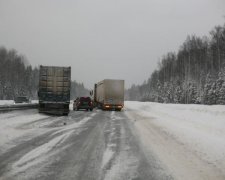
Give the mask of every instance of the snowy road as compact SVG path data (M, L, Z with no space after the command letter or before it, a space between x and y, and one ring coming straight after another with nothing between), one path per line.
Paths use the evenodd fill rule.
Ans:
M213 110L213 107L193 106L166 105L150 103L126 102L126 109L121 112L94 110L93 112L81 111L71 111L68 117L57 117L40 114L35 110L16 111L0 114L0 180L41 179L48 180L52 179L67 180L72 179L83 180L114 180L141 179L145 180L172 179L225 179L225 145L224 120L225 112L221 108ZM214 118L212 123L210 118Z
M27 110L23 112L15 111L10 113L0 114L2 127L1 129L0 174L0 179L67 179L101 179L155 179L165 176L163 179L168 179L167 176L157 164L157 160L150 154L147 160L138 142L137 138L132 129L132 123L126 116L124 112L116 112L95 110L92 112L81 111L77 112L72 111L68 117L54 117L38 114L36 110ZM147 162L150 158L151 162Z

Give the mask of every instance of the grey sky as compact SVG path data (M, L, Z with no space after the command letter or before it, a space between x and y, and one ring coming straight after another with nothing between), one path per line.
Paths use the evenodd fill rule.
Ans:
M225 0L0 0L0 46L4 46L8 48L14 48L20 53L24 54L32 65L49 65L72 66L72 79L82 82L89 88L92 88L94 83L106 78L124 79L128 88L132 83L139 84L148 79L153 70L157 68L157 63L160 58L169 51L176 51L186 38L188 34L195 34L199 36L208 35L209 31L216 25L222 25L225 21Z

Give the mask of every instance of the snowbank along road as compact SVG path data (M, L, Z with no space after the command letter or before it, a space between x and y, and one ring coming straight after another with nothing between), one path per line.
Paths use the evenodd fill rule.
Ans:
M94 110L93 112L81 111L71 111L68 117L63 117L51 116L40 114L35 110L14 111L0 114L0 180L33 179L58 179L67 180L72 179L83 180L124 180L131 179L135 180L140 179L146 180L171 179L225 179L225 153L224 155L225 145L224 120L225 112L219 107L214 108L199 106L186 106L166 105L151 103L126 102L126 109L121 112ZM187 115L191 113L190 117Z

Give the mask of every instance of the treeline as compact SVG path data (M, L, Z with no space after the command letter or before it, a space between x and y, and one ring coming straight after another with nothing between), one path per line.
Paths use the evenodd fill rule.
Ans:
M27 95L33 98L37 96L38 83L38 79L39 73L38 69L36 68L33 69L30 65L27 65L25 57L17 53L16 50L7 50L6 48L2 47L0 49L0 99L14 99L14 97L19 96L23 96Z
M154 71L149 79L139 86L134 85L126 91L126 99L131 100L150 101L168 103L183 103L187 104L190 103L213 104L225 104L225 25L223 26L217 26L210 32L210 36L201 38L196 36L188 36L186 40L177 53L171 52L164 56L160 61L158 70Z
M78 97L83 96L90 96L89 92L91 91L87 89L86 89L83 84L84 83L79 83L75 81L72 81L71 84L71 94L70 98L74 100L75 99Z
M19 55L16 50L8 50L4 47L0 47L0 100L9 100L13 99L18 96L27 96L31 98L32 99L38 99L37 95L39 79L39 68L36 67L34 68L31 66L23 55ZM89 94L87 89L86 89L82 83L77 83L76 81L72 81L71 84L71 99L74 99L76 97Z

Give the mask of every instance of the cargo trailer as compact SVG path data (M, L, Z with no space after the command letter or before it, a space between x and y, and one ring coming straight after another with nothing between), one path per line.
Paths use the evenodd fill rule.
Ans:
M104 80L94 85L94 101L96 105L100 108L104 110L116 110L120 111L124 106L124 80L106 79L104 79Z
M39 89L38 93L39 101L39 112L42 113L48 113L58 115L68 115L69 111L70 97L71 75L71 67L67 67L45 66L40 66L39 81Z

